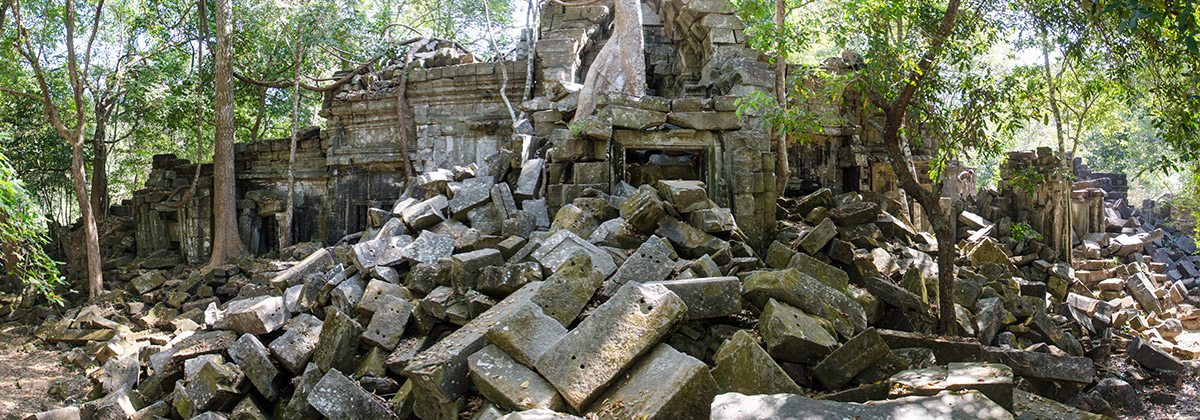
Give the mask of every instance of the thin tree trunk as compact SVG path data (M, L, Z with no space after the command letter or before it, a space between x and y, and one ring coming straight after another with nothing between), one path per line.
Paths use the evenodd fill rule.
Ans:
M81 130L79 135L71 143L72 155L71 174L77 200L80 206L81 214L84 224L85 244L87 259L87 270L89 282L89 297L94 300L103 292L102 266L98 236L98 230L96 221L88 194L84 166L83 145L84 141Z
M292 230L294 214L294 207L295 161L298 137L298 111L300 91L300 67L302 56L301 41L298 36L295 54L295 67L294 86L292 94L292 126L288 170L288 180L284 229L280 246L282 248L292 245Z
M234 146L234 130L232 92L232 61L231 57L232 15L231 0L215 0L216 43L214 48L215 128L214 144L213 227L213 243L210 267L220 265L232 258L242 257L247 253L239 235L237 221Z
M1055 124L1059 155L1063 158L1060 162L1060 174L1063 183L1059 201L1059 207L1054 214L1054 222L1060 222L1061 226L1051 226L1057 238L1053 238L1063 260L1069 262L1071 261L1071 243L1069 206L1070 202L1070 195L1073 188L1072 183L1068 176L1067 168L1069 167L1065 148L1064 131L1061 119L1061 112L1058 106L1056 87L1050 69L1048 32L1043 28L1041 34L1043 43L1042 48L1044 65L1043 70L1048 90L1048 100Z
M261 124L264 118L265 112L267 89L266 87L260 87L259 106L254 125L252 129L252 141L257 141L261 138L260 133Z
M791 173L788 155L788 134L783 130L779 130L779 135L776 153L777 157L776 170L776 184L777 194L782 197L785 193ZM780 107L786 109L788 105L787 84L786 85L787 67L786 58L783 54L782 40L777 47L776 62L776 75L775 86L777 99ZM785 24L785 0L775 0L774 22L777 28L782 28Z

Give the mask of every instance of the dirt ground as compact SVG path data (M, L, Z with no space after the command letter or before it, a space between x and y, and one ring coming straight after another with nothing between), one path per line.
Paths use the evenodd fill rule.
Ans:
M28 327L15 323L0 325L0 420L22 419L30 414L64 406L74 401L65 400L64 390L77 389L81 385L90 386L90 382L82 375L82 369L65 367L61 360L61 354L32 336L31 331Z

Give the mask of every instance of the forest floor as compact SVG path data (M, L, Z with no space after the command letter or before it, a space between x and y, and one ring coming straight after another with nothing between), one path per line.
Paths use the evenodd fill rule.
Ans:
M0 420L22 419L30 414L64 406L76 401L81 391L85 393L92 383L83 375L82 369L69 367L63 364L61 352L33 337L30 327L18 323L0 324Z

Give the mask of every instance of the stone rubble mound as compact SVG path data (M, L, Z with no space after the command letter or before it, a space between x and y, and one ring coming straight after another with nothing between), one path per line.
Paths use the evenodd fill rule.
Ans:
M592 189L550 213L547 205L467 166L426 172L414 178L392 209L369 209L370 229L332 247L297 246L286 253L303 253L297 262L243 262L172 279L169 271L145 270L99 301L44 322L35 334L69 349L64 359L89 369L94 386L79 405L32 415L33 419L383 419L392 418L451 419L723 419L812 418L814 412L871 418L1099 418L1141 410L1141 400L1129 382L1101 368L1110 355L1123 353L1148 373L1140 381L1179 381L1196 354L1170 342L1180 331L1200 321L1200 311L1186 303L1190 284L1169 273L1194 279L1191 256L1162 246L1164 232L1134 213L1114 232L1084 235L1071 266L1038 240L1017 241L977 212L962 211L955 299L960 338L933 335L938 289L935 239L915 226L907 208L896 200L870 193L834 194L826 188L799 199L780 199L778 234L761 255L744 242L728 209L717 208L699 181L663 181L635 188L624 183L611 195Z

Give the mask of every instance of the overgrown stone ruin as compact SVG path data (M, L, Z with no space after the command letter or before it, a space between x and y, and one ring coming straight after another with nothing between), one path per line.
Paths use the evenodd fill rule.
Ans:
M1171 208L1153 203L1129 206L1125 174L1095 174L1076 161L1072 180L1060 174L1062 156L1048 149L1011 152L1000 189L978 191L944 182L943 201L955 216L959 252L954 293L958 336L934 336L938 296L936 243L920 208L898 189L878 137L857 113L817 100L802 105L822 115L823 131L790 148L794 173L784 198L776 195L772 139L758 116L736 113L738 98L773 90L774 74L762 53L746 46L744 26L723 0L654 0L643 2L647 97L601 92L595 115L574 115L583 76L610 35L611 3L543 9L535 61L480 62L449 41L423 44L407 77L404 118L396 110L402 62L357 75L325 97L326 128L303 131L296 146L294 246L281 247L290 138L238 144L237 169L240 236L257 258L204 269L212 237L211 168L169 155L157 156L145 188L113 210L103 236L108 294L93 303L56 313L26 300L0 309L35 326L37 336L64 349L64 361L86 367L94 388L69 398L80 403L30 416L37 419L262 418L567 419L571 418L722 419L803 418L810 412L866 418L1100 418L1134 414L1175 397L1170 390L1195 374L1200 342L1181 339L1200 327L1196 295L1199 260L1190 231L1174 228ZM80 273L82 256L70 232L60 229L69 272ZM1070 214L1072 249L1056 249L1055 242ZM853 71L855 57L829 59L826 71ZM180 203L197 169L201 179L193 196ZM917 163L927 162L932 149L916 149ZM527 118L513 123L506 101ZM408 130L408 152L401 150L400 130ZM1057 201L1069 187L1070 212ZM969 168L953 167L949 179Z

